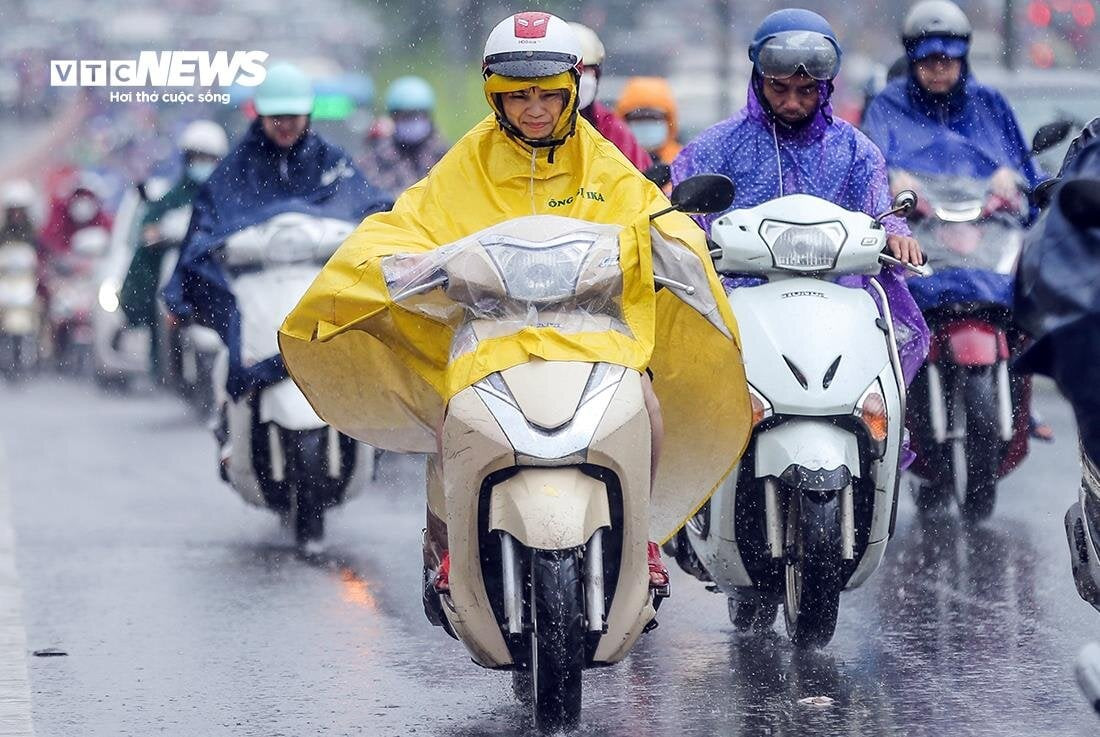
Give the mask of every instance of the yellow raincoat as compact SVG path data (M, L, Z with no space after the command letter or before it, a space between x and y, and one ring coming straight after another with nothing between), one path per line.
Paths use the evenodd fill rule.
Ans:
M575 120L575 133L554 150L530 149L504 133L493 115L467 133L422 181L405 191L391 211L368 216L333 256L281 328L280 345L289 372L321 417L341 431L376 447L409 452L436 452L436 436L448 399L486 376L537 357L547 360L602 361L654 372L654 389L661 403L665 434L653 498L652 539L666 540L702 505L739 458L747 442L751 415L735 321L709 258L703 233L686 215L673 212L649 224L648 215L668 206L666 197L583 119ZM450 360L453 327L392 302L380 262L388 255L429 251L503 222L525 215L557 215L621 227L622 310L631 335L613 331L564 334L550 327L525 327L514 335L481 341L473 351ZM654 254L681 279L691 276L703 287L692 300L672 289L654 290ZM499 92L532 86L532 80L513 81L491 76L485 87L491 106ZM576 89L569 74L537 82L542 89L570 89L568 111L574 109ZM566 112L554 136L574 123Z

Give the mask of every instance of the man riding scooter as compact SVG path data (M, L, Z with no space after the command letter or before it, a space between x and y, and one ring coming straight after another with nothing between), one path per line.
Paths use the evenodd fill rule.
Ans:
M1021 462L1027 451L1029 384L1008 374L1009 352L1018 347L1011 316L1011 276L1023 229L1030 216L1026 195L1045 178L1034 162L1016 119L1003 96L973 79L967 63L972 26L963 11L950 0L926 0L913 6L903 24L902 38L909 64L909 74L890 83L871 103L864 118L864 130L881 149L891 169L894 191L913 189L921 196L916 224L937 272L932 278L913 282L913 294L934 331L932 358L913 389L909 425L919 450L914 472L925 481L918 488L918 506L927 513L941 508L954 493L966 518L980 520L992 512L996 480ZM1033 421L1035 435L1049 439L1053 434L1039 421ZM991 351L981 351L981 344L1005 344Z
M363 216L390 207L389 199L370 186L343 150L324 141L309 127L314 98L310 79L296 67L283 63L273 65L253 98L258 116L245 135L200 188L176 269L163 292L169 313L216 330L228 350L224 389L228 396L215 432L220 444L219 471L249 501L279 512L294 526L298 544L313 545L323 532L322 508L342 501L350 473L345 441L316 418L290 384L275 342L276 327L317 270L336 234L342 238ZM313 486L338 487L315 490L326 499L308 511L296 473L300 471ZM302 437L309 434L311 458L302 459ZM303 467L306 462L324 467Z
M155 379L165 378L165 367L160 366L161 357L165 355L161 342L166 336L162 335L157 303L157 290L162 271L162 263L169 248L179 242L174 238L167 238L158 223L169 213L189 207L201 187L215 170L222 157L228 152L228 143L225 132L219 124L207 120L199 120L191 123L183 130L178 143L182 159L183 170L179 179L164 196L149 204L141 220L138 235L138 243L120 291L120 305L130 327L147 326L150 332L150 372ZM171 351L168 360L173 360Z
M803 9L786 9L771 14L759 25L748 52L753 68L747 106L736 116L712 126L684 148L671 167L673 184L705 171L727 174L738 186L733 210L750 208L787 195L806 194L825 199L844 208L877 217L892 210L885 165L879 152L865 136L845 121L833 117L829 100L841 60L841 46L829 23L818 14ZM877 278L889 302L905 383L912 381L928 350L927 327L909 292L900 266L885 267ZM921 264L922 252L901 218L889 215L883 221L888 249L899 262ZM676 545L677 561L692 574L706 581L710 576L693 554L682 531ZM838 282L847 286L861 286L879 298L866 277L844 276ZM760 285L760 278L723 278L727 289ZM721 213L697 218L707 231ZM748 602L754 593L745 591ZM755 598L747 605L756 607Z

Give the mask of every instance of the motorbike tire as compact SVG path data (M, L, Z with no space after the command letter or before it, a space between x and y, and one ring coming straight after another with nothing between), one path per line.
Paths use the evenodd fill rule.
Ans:
M575 551L532 551L531 566L531 610L533 627L531 637L531 668L534 722L538 731L549 732L574 729L579 722L582 698L582 674L586 657L585 637L586 624L583 601L584 592L579 560Z
M293 528L296 544L300 546L322 539L324 534L324 493L320 480L326 475L328 428L305 431L284 431L284 446L288 451L288 460L292 459L290 467L292 483L289 518Z
M772 596L753 588L747 587L728 597L728 611L730 619L736 631L744 633L749 632L757 634L765 634L771 631L778 614L779 601Z
M839 502L837 495L823 503L816 502L798 489L791 489L791 498L787 506L787 559L785 563L784 610L787 633L793 644L799 647L813 648L826 645L835 633L842 583L840 575L842 564L840 548Z
M966 489L960 504L960 512L967 523L981 522L990 517L995 507L999 466L1001 462L1003 444L999 435L997 412L996 378L992 366L967 372L962 394L965 403L966 431Z

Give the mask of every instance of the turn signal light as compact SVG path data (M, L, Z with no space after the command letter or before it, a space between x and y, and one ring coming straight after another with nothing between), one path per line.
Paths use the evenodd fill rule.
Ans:
M750 384L748 386L752 415L752 425L754 428L765 419L771 416L773 412L770 403L759 394Z
M859 409L860 416L872 439L877 443L881 443L886 440L888 432L888 418L885 400L879 391L870 391L862 400Z

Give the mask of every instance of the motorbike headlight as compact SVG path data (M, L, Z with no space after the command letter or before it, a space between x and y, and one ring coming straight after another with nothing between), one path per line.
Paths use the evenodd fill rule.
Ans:
M802 272L818 272L834 268L847 234L841 222L833 221L811 225L793 224L765 219L760 226L760 235L772 252L774 262L777 267Z
M772 404L757 390L751 384L747 384L752 414L752 427L754 428L764 420L774 415Z
M575 293L578 275L590 243L576 242L549 247L532 248L510 244L485 245L486 250L501 273L508 294L515 299L526 302L550 303L563 301Z
M857 403L853 414L860 420L866 429L875 449L876 457L880 457L884 454L889 427L889 418L885 396L880 382L877 378L864 393Z
M119 308L120 304L117 287L111 280L105 280L100 286L98 293L98 301L101 308L108 313L113 313Z

